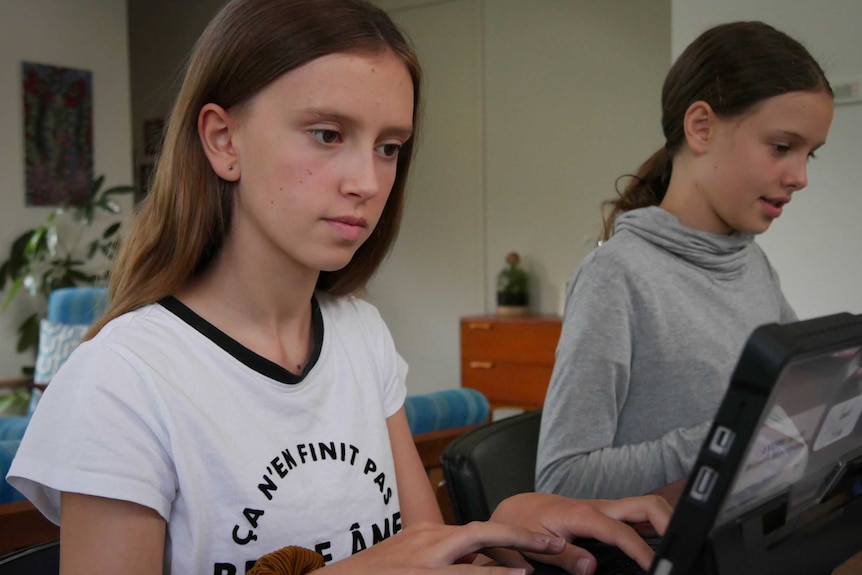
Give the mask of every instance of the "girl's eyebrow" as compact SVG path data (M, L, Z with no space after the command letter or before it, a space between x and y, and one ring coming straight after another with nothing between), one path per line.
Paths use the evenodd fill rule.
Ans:
M304 121L331 121L350 128L355 128L363 123L358 119L340 112L324 108L310 107L301 112ZM413 132L412 125L406 126L393 125L385 128L381 131L381 135L397 137L405 141L411 137Z
M310 120L327 120L334 121L341 124L352 125L358 122L352 118L342 113L323 108L313 107L309 107L301 111L303 116Z

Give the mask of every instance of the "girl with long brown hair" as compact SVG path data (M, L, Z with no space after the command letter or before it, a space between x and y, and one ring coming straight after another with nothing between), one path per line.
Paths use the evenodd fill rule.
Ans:
M490 522L459 527L445 525L413 443L404 411L406 367L376 309L351 294L372 276L396 237L419 120L421 74L414 52L385 13L362 0L232 0L219 12L198 41L169 122L152 189L121 248L111 278L109 311L53 379L32 420L10 473L10 480L51 519L61 523L61 564L63 574L237 574L288 545L278 558L291 574L321 568L332 573L523 573L529 566L520 551L583 573L595 568L595 559L564 540L571 535L593 535L622 547L646 566L652 553L634 531L616 518L651 522L661 531L669 515L657 497L613 502L581 502L532 493L505 501ZM481 550L509 567L452 564Z

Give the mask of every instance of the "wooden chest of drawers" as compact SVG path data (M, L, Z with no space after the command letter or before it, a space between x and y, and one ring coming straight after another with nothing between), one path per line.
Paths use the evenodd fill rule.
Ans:
M561 319L557 316L536 316L514 317L484 316L463 317L460 322L462 386L477 389L487 397L493 409L499 407L517 407L529 410L540 408L543 404L553 367L555 350L561 331Z

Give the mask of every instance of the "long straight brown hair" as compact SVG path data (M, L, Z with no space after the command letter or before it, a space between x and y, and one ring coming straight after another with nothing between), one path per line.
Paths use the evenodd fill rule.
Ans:
M638 208L661 204L667 191L673 167L673 158L685 142L683 123L686 112L693 102L702 101L708 103L718 117L727 119L742 116L764 100L790 92L806 91L810 92L823 91L832 96L831 87L821 67L803 45L786 34L761 21L723 23L705 31L686 48L673 65L666 77L662 92L662 127L666 144L642 164L618 198L602 203L608 212L604 220L602 239L606 240L612 235L614 222L620 213Z
M226 110L243 103L282 75L320 57L330 54L352 52L379 53L389 49L403 61L411 76L414 90L413 135L400 150L394 184L380 219L369 239L359 248L349 264L338 271L321 272L316 288L334 295L346 295L365 285L388 253L397 234L402 214L405 188L419 127L421 70L413 48L385 12L363 0L233 0L224 6L209 24L192 50L181 87L167 123L162 148L153 176L152 185L119 250L111 272L109 286L109 308L87 334L91 338L111 319L174 293L213 259L230 228L235 184L221 179L214 173L204 153L197 131L198 113L205 104L214 102Z

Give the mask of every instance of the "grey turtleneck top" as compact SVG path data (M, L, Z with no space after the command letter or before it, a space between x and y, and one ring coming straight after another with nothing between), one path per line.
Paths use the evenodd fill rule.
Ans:
M623 213L616 221L614 236L582 261L568 286L564 321L542 419L536 477L537 490L582 498L614 498L645 494L687 475L726 389L744 343L754 328L764 323L792 321L797 318L782 294L776 273L751 235L735 233L726 237L683 227L674 215L656 206Z

